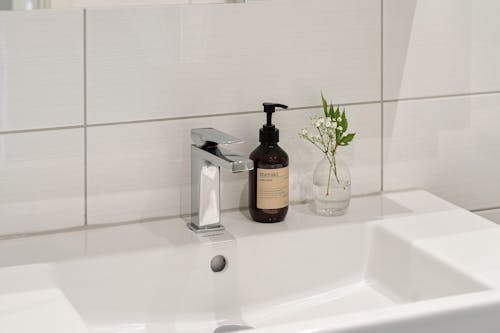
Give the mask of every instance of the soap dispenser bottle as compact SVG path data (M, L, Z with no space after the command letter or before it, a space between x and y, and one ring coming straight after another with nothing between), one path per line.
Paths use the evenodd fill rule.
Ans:
M260 144L250 155L250 159L254 160L254 168L249 174L249 208L250 214L254 221L264 223L273 223L283 221L288 211L289 199L289 161L287 153L278 145L279 139L279 131L272 123L272 115L277 107L287 109L287 105L270 103L263 103L264 111L267 115L267 123L259 130L259 138Z

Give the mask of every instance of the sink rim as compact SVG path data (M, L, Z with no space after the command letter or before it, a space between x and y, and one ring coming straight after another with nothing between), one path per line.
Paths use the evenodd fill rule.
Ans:
M383 308L377 308L364 311L343 314L334 316L303 320L290 323L272 325L265 327L256 327L253 331L257 333L276 332L284 332L325 331L323 332L346 329L352 329L374 325L387 323L398 320L408 320L416 318L432 316L449 312L455 312L466 309L484 307L500 304L500 290L496 289L491 289L472 293L462 294L425 300L416 302L400 304Z

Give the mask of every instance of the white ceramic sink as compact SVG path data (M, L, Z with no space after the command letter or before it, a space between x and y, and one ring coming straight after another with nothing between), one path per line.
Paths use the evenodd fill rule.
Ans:
M0 242L0 251L25 249L15 262L0 255L0 264L12 266L0 269L0 296L50 288L60 290L90 331L103 333L228 332L249 326L263 332L431 332L500 332L500 322L496 319L500 313L500 229L494 224L421 191L353 199L350 214L334 219L313 216L306 205L292 206L286 223L266 225L249 222L244 213L237 211L223 215L226 232L214 235L197 236L187 229L181 219ZM210 269L210 260L217 255L225 256L227 265L223 272L215 273ZM76 247L67 253L56 249L82 241L82 248ZM31 253L28 249L35 247L46 249Z
M7 332L26 333L37 332L66 333L83 333L88 332L82 320L60 290L56 289L42 289L22 292L9 293L0 295L0 332Z

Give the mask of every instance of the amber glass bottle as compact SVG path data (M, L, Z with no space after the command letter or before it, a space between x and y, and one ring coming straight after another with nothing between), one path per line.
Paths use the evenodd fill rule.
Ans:
M249 208L250 214L255 221L265 223L273 223L283 221L288 211L289 199L289 173L288 169L289 161L287 153L278 145L279 139L279 131L272 123L272 113L274 113L276 107L287 108L287 105L268 103L264 103L264 110L267 114L267 123L260 129L259 136L260 145L251 153L250 157L254 162L254 168L249 174Z

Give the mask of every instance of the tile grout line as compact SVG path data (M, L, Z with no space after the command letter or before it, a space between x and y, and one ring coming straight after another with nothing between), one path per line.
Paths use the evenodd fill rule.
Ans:
M483 212L495 210L499 210L500 208L500 206L495 206L497 207L490 207L474 209L469 210L474 213L481 212Z
M89 124L86 126L91 127L99 127L120 125L135 124L155 122L160 122L181 120L196 119L230 116L234 116L254 114L260 114L263 110L259 110L255 111L248 111L228 113L210 114L190 116L178 117L170 117L150 119L123 121ZM311 106L299 107L292 108L294 107L289 108L286 110L276 110L278 113L295 111L306 110L321 108L321 105L315 105ZM357 106L364 105L377 104L381 101L375 101L357 102L338 104L340 106Z
M149 119L133 120L127 121L107 122L90 124L86 123L82 125L71 125L37 128L33 128L14 130L0 130L0 135L17 134L24 133L75 129L83 129L95 127L99 127L121 125L173 121L180 120L199 119L215 117L234 116L252 114L257 114L263 111L259 110L257 111L249 111L228 113L210 114L198 115L179 117L169 117ZM340 106L355 106L386 103L410 101L429 100L441 99L457 97L468 97L500 94L500 90L496 91L491 91L440 95L417 97L413 97L394 99L368 101L360 102L352 102L337 104ZM277 112L286 112L319 108L322 107L319 105L309 106L290 108L286 111L282 110L277 110ZM86 80L86 71L84 74L84 80ZM86 104L86 95L85 97L85 106ZM86 117L86 112L84 116Z
M381 167L380 174L380 182L381 180L380 188L382 193L384 190L384 51L383 53L384 45L384 26L383 22L384 18L383 12L384 6L384 0L381 0L381 4L380 11L381 15L380 20L380 28L381 32L380 37L380 78L381 76L380 85L380 105L381 117L380 122L381 130L381 134L380 159L381 157L380 166Z
M491 95L500 94L500 90L495 90L491 91L474 92L466 93L445 94L439 95L434 95L415 97L411 97L391 99L383 100L383 102L388 103L398 102L411 101L427 100L442 99L457 97L470 97L487 95Z
M23 133L38 132L52 131L59 130L78 129L81 129L85 126L81 125L68 125L66 126L60 126L41 128L32 128L26 129L12 130L0 131L0 135L17 134Z
M31 132L37 132L58 130L77 129L109 126L133 124L174 121L180 120L199 119L216 117L233 116L253 114L260 114L263 110L227 113L213 114L198 115L179 117L168 117L151 119L147 119L124 121L89 124L86 121L86 97L84 103L85 108L84 113L84 125L73 125L52 127L15 130L0 131L0 134L15 134ZM275 112L287 112L320 108L320 105L313 105L315 106L310 106L291 108L284 110L278 110ZM374 101L356 102L339 104L339 106L355 106L375 104L379 103L379 101ZM84 93L86 96L86 82L84 83ZM86 80L86 74L84 74L84 80Z
M86 25L87 17L87 13L86 9L83 9L83 119L84 153L84 194L84 226L88 226L88 165L87 160L88 156L87 137L87 23Z

